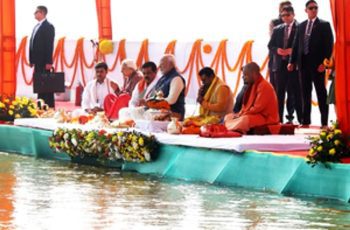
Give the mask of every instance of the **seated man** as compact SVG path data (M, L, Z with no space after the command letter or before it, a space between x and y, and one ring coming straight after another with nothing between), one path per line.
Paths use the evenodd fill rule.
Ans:
M129 102L129 107L135 107L142 106L146 105L146 101L149 97L153 88L157 82L156 78L157 74L157 67L155 63L153 62L147 62L142 65L142 69L143 77L137 84L133 90L131 99Z
M252 62L243 67L243 71L244 79L248 86L243 98L243 103L241 111L237 114L232 113L225 116L224 122L226 127L228 130L237 131L243 133L247 133L250 129L259 126L266 125L279 124L279 118L277 97L273 88L271 84L266 81L260 74L260 67L256 63Z
M200 116L216 115L221 118L224 118L225 115L232 112L233 106L233 98L232 93L228 85L225 84L220 78L215 75L214 70L208 67L205 67L198 72L202 82L202 85L198 91L197 101L200 105Z
M122 108L119 112L119 119L125 120L126 119L143 119L144 108L142 107L146 105L146 101L149 97L157 81L157 65L153 62L147 62L142 65L142 69L143 77L137 84L134 89L131 99L129 102L129 107Z
M105 62L101 62L95 65L95 75L96 73L95 79L92 80L88 82L84 89L82 99L82 109L87 112L91 113L95 113L99 111L103 111L103 103L105 99L106 96L112 92L113 92L113 89L111 88L109 80L106 78L108 70L108 66Z
M121 65L121 71L123 75L124 82L123 83L123 87L121 88L115 83L112 82L111 85L114 90L114 94L109 94L106 98L104 102L104 107L106 114L108 118L118 118L118 114L120 109L128 106L129 100L131 99L132 93L136 85L142 78L141 73L137 71L137 67L134 61L129 59L124 59Z
M176 68L176 64L175 57L169 54L166 54L161 58L159 68L163 75L158 81L152 91L151 97L157 96L164 99L170 106L170 108L172 115L179 118L179 120L183 120L185 112L185 80L178 72Z
M242 82L244 83L239 93L237 94L233 109L233 113L239 113L239 111L240 111L242 107L243 97L248 87L248 84L247 86L246 82ZM242 80L244 81L244 79Z

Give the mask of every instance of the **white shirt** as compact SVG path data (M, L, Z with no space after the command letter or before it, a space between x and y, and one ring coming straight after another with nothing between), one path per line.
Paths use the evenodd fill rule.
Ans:
M286 27L287 25L288 31L288 39L292 30L292 28L295 22L295 20L293 20L289 25L285 23Z
M309 37L311 35L312 31L312 28L315 21L317 17L316 17L312 19L308 19L307 22L307 24L305 32L305 35L307 35L307 30L308 32L309 26L311 26L310 33L309 35L308 33ZM308 22L312 21L311 22L311 23Z
M36 34L38 30L42 24L46 19L45 17L44 20L43 18L40 22L39 20L38 24L34 27L30 42L31 47L33 47L33 42Z
M173 79L172 80L170 84L170 88L168 96L168 97L164 99L171 105L175 103L176 103L177 100L180 94L184 88L185 86L181 78L181 77L178 76Z
M104 102L105 97L113 91L110 85L110 81L106 78L103 83L100 83L95 79L91 81L85 86L82 98L82 107L84 110L89 109L93 109L91 108L98 107L103 108Z
M139 85L141 81L139 81L136 85L132 93L132 96L130 101L129 102L129 107L137 107L139 103L140 97L140 93L138 89L138 85ZM145 90L146 90L145 95L144 93L143 99L147 99L148 96L154 87L158 80L158 77L154 77L156 78L151 82L151 84L147 86Z

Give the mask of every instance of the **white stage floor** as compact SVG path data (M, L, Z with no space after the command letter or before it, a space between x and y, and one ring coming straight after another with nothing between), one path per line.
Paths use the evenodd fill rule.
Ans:
M239 138L204 138L197 135L173 135L166 133L153 133L160 143L174 145L178 145L225 150L241 152L247 150L268 151L272 151L276 152L281 151L300 151L309 149L309 141L305 138L309 135L302 134L299 129L300 134L292 135L245 135ZM97 128L87 125L61 123L57 123L54 119L48 118L27 118L23 119L16 119L14 123L15 125L50 130L54 130L58 128L70 128L68 129L78 128L84 130L96 129ZM120 129L105 129L109 132L116 132ZM136 129L137 130L146 133L150 133L149 131ZM313 130L314 132L318 130Z

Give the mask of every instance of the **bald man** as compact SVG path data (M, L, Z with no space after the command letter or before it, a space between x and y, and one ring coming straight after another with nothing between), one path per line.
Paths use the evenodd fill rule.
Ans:
M176 64L175 57L169 54L166 54L161 58L159 66L160 70L163 75L158 81L153 90L152 95L160 95L169 103L171 111L175 117L177 117L181 120L183 120L185 112L185 81L183 77L179 74L176 68Z
M258 126L267 125L279 124L279 118L277 97L273 88L271 84L264 79L260 73L260 67L256 63L252 62L243 67L243 75L244 80L248 85L247 90L244 95L242 108L239 113L233 113L226 115L224 119L225 125L228 130L237 131L243 133L247 133L250 129Z

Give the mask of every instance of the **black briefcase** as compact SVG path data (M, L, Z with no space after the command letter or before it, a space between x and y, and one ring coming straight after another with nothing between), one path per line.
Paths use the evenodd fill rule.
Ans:
M52 72L39 73L35 73L33 77L33 89L34 93L50 93L61 92L65 92L65 83L64 72L54 72L52 69Z

